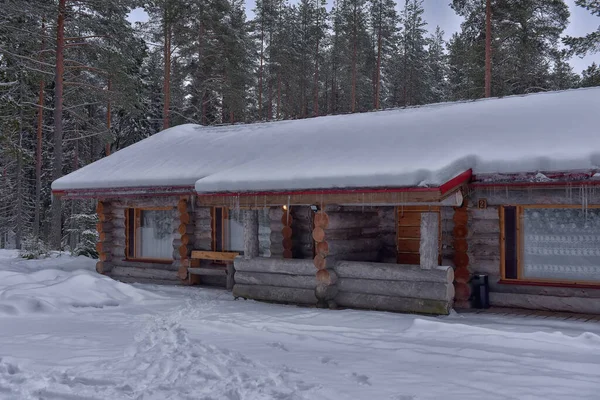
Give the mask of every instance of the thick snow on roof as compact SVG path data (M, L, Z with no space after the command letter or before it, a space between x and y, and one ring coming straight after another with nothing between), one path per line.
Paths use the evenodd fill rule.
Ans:
M171 128L83 168L54 182L53 190L93 188L195 185L198 192L292 190L303 189L373 187L438 186L470 168L476 173L574 170L600 167L600 88L593 88L457 103L449 103L405 109L323 117L301 120L214 127L184 125Z

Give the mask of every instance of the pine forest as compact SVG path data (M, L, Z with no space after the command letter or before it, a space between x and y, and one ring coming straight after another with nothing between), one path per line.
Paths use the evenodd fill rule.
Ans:
M91 201L63 201L51 196L50 185L53 180L171 126L187 123L210 125L306 118L481 98L487 94L495 97L600 85L600 66L593 64L583 71L574 71L568 61L571 57L600 51L600 29L580 38L565 35L571 14L564 0L487 0L468 0L439 1L439 7L449 7L463 20L458 31L449 36L425 20L423 0L312 0L258 0L250 11L242 0L1 0L0 29L0 247L66 249L93 256L95 239L95 204ZM595 0L577 0L577 5L600 18L600 4ZM133 9L144 9L147 21L131 23L127 17ZM486 93L486 53L491 65L490 88ZM486 37L492 49L486 52Z

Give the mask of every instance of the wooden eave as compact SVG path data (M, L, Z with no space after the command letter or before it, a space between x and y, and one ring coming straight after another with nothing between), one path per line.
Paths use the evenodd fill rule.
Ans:
M110 188L73 189L65 190L53 190L52 194L63 199L97 199L101 200L115 198L134 198L157 197L163 197L187 195L195 195L194 186L157 186L155 187L132 187Z
M270 192L257 192L197 193L197 204L204 206L232 206L248 208L261 208L265 206L296 205L309 205L330 204L353 205L369 204L376 205L394 205L418 203L439 203L465 186L471 180L472 170L468 170L438 187L409 187L385 188L335 189L311 190Z
M556 188L574 186L596 186L600 185L600 179L594 178L598 171L594 170L582 170L578 171L558 172L550 172L538 171L548 179L543 181L535 180L537 172L514 174L487 174L473 175L472 180L469 187L474 189L481 188L508 188L518 190L526 190L532 188Z

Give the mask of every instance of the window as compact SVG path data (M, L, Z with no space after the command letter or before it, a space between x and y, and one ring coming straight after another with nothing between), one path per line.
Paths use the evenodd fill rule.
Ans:
M172 227L173 217L171 208L150 209L130 208L127 211L127 259L173 260L173 229Z
M231 211L226 207L214 207L212 219L212 250L218 252L231 251L243 253L244 247L244 237L242 215L240 210Z
M532 282L595 283L600 283L600 208L583 208L579 206L506 206L501 209L502 237L502 256L503 278L509 280L519 280Z

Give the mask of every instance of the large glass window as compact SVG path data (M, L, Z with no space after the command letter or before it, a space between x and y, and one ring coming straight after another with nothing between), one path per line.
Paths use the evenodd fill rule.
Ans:
M600 208L564 207L551 208L534 206L504 207L504 240L505 278L532 281L554 281L576 283L595 283L600 282ZM511 222L513 217L516 223Z
M173 256L173 230L172 226L173 218L173 214L171 209L132 209L128 209L128 254L129 258L138 259L171 260Z

